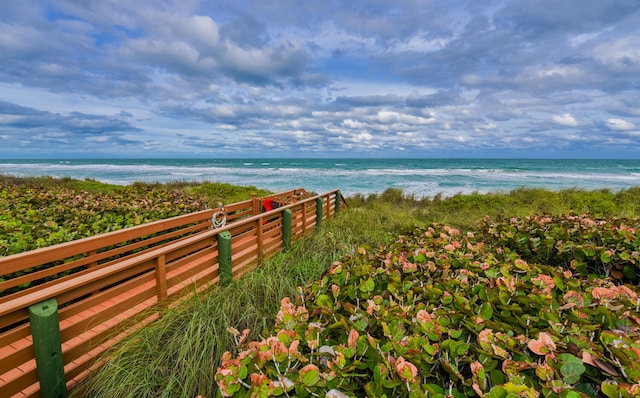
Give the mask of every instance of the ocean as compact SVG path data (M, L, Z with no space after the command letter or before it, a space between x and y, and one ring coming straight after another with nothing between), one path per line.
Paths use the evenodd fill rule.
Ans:
M80 179L92 179L108 183L124 185L134 182L202 181L227 182L235 185L252 186L278 192L301 187L308 191L320 193L339 188L344 195L381 193L389 188L398 188L417 197L432 197L438 194L446 197L461 193L505 192L522 187L556 190L574 188L586 190L605 189L616 191L640 185L640 160L601 160L485 159L72 159L40 160L0 160L0 174L19 176L37 176L70 177Z

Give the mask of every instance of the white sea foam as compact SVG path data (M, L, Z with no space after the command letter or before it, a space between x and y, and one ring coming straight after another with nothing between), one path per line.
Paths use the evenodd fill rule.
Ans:
M317 192L340 188L345 195L379 193L390 187L396 187L416 196L432 196L440 193L447 196L459 193L503 191L525 186L553 189L573 188L592 189L605 188L615 190L640 185L640 161L629 161L622 163L614 161L588 162L557 161L553 163L510 160L441 161L435 160L374 160L370 161L296 160L243 161L239 160L184 160L175 159L165 161L157 160L143 161L110 160L82 161L0 161L0 173L19 176L49 175L56 177L90 178L114 184L128 184L136 181L161 182L180 180L226 182L239 185L251 185L275 191L301 187Z

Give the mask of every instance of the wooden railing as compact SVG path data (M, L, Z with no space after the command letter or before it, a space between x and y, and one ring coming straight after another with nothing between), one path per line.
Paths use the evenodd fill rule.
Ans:
M313 196L301 189L274 195L284 206L268 212L261 213L261 200L257 198L225 207L227 214L227 226L212 230L211 219L214 210L207 210L11 256L0 258L0 273L4 275L39 267L43 269L0 283L0 289L9 289L29 283L37 285L0 298L0 397L62 396L89 372L101 365L96 361L108 348L136 327L141 327L157 318L153 309L218 283L223 284L248 272L262 260L288 247L292 240L320 227L323 221L335 215L345 203L338 190Z

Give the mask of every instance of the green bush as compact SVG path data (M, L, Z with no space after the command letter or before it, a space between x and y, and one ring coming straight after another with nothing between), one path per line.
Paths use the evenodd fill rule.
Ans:
M525 261L519 253L520 246L510 250L511 236L503 243L502 235L465 233L446 226L434 225L427 228L419 228L387 247L377 250L362 248L334 263L321 279L309 285L294 299L284 298L275 319L275 327L267 338L247 342L248 331L230 330L239 343L233 354L226 352L215 375L221 396L288 396L449 397L481 396L492 397L519 396L574 397L589 396L628 397L640 394L640 327L638 290L636 286L617 285L609 279L580 277L567 268ZM609 241L611 251L623 240L632 239L631 258L621 264L636 266L640 239L639 220L626 220L622 235ZM581 244L584 234L563 233L566 224L544 218L541 222L564 239L563 245ZM605 235L611 229L608 224L575 216L568 219L578 225L598 225ZM519 220L512 220L504 224L507 230L524 224ZM500 223L492 223L487 229L502 230ZM531 257L530 250L525 246L524 255Z

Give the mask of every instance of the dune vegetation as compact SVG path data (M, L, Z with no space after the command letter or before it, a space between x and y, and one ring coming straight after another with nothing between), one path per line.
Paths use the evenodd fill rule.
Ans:
M159 320L130 336L111 350L106 365L74 392L76 396L102 397L327 396L413 397L422 396L521 396L596 397L638 396L640 388L640 319L637 281L640 258L640 187L618 192L570 190L557 192L524 188L504 193L458 195L451 197L416 198L392 188L378 195L348 197L348 208L317 232L297 241L290 250L265 261L255 271L224 288L214 288L163 312ZM193 195L190 204L215 203L233 188L207 184L144 184L149 190L137 190L144 198L166 195ZM102 195L120 195L129 188L68 180L59 189ZM2 185L4 209L23 208L20 198ZM13 230L6 229L9 213L4 211L2 239L9 240ZM256 188L237 193L235 200L247 199Z

